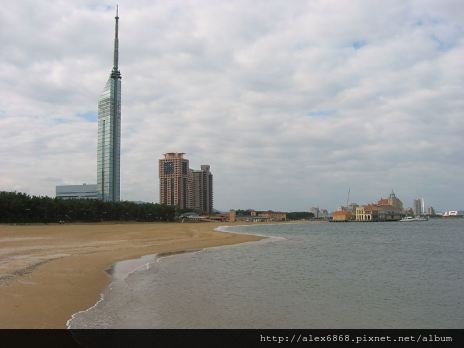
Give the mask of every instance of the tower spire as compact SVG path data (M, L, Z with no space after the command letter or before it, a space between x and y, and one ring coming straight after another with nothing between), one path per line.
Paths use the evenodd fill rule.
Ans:
M119 54L119 50L118 29L118 23L119 19L118 12L118 4L116 8L115 24L115 28L114 49L114 62L111 77L116 78L121 78L121 73L120 75L118 64Z

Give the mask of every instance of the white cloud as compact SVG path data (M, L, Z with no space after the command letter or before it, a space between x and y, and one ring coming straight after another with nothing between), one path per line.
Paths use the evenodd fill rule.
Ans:
M193 168L205 163L211 164L215 182L215 204L218 209L243 208L301 210L317 205L333 209L344 202L348 188L359 203L374 201L394 189L408 206L416 196L423 196L438 209L462 208L463 142L464 33L462 4L457 1L384 1L380 2L298 1L233 1L133 1L120 3L120 66L123 77L122 194L124 199L158 201L158 161L162 153L173 151L186 152ZM0 10L0 77L0 189L52 195L56 184L94 182L96 166L96 125L81 116L96 111L98 98L112 67L113 8L100 1L63 2L56 0L45 5L30 1L7 1Z

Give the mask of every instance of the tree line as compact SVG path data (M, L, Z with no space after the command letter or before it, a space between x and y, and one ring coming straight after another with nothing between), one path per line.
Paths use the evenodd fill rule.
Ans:
M290 220L314 219L314 214L311 212L290 212L288 213L287 214L287 219ZM245 209L247 210L241 209L237 209L236 211L236 215L240 217L247 216L251 216L252 209Z
M52 198L44 196L30 196L24 193L14 192L6 192L2 191L0 194L0 223L42 223L65 222L88 222L111 221L171 221L175 219L176 215L176 211L175 207L165 205L148 203L137 203L125 201L121 202L105 202L98 200L74 199L67 199Z
M314 214L311 212L291 212L287 214L287 219L290 220L297 220L308 219L312 219L314 218Z

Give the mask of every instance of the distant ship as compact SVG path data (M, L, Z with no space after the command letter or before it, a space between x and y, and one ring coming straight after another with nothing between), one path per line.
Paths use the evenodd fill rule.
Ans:
M406 222L423 221L427 221L429 220L425 217L417 217L407 216L400 220L400 222Z

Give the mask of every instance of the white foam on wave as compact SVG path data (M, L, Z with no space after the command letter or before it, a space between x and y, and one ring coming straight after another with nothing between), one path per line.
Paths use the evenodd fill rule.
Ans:
M252 235L263 237L266 239L262 240L263 241L265 240L270 241L277 241L288 240L287 238L280 236L274 236L262 234L257 233L249 231L233 231L229 230L230 228L241 227L252 227L256 225L240 225L232 226L228 225L230 226L220 226L215 229L215 231L229 233ZM258 226L275 226L278 224L261 224ZM257 243L255 242L250 242L253 243ZM242 243L240 244L244 244L246 243Z
M120 265L124 263L132 263L132 269L125 274L122 274L122 280L126 279L128 277L135 272L143 269L148 270L150 269L151 264L152 264L157 261L158 254L148 254L150 255L145 255L139 258L135 259L121 261L116 263L113 267L115 267L119 264Z
M99 303L103 301L104 297L104 295L102 292L100 295L100 299L91 307L85 310L80 311L76 313L72 314L71 318L66 322L66 327L67 329L71 329L71 321L79 314L87 312L95 308Z
M265 243L269 242L287 240L287 238L278 236L271 236L250 232L234 231L228 230L228 228L241 227L248 227L251 225L238 225L234 226L219 226L213 230L220 232L242 234L252 235L264 237L262 240L229 245L224 245L213 247L204 248L199 250L188 250L183 252L164 255L162 254L153 254L145 255L139 258L126 260L115 262L111 268L111 276L113 280L110 284L104 291L111 291L114 282L124 280L135 272L142 269L149 270L152 264L158 263L167 258L188 253L190 255L203 252L207 249L215 249L226 248L249 244ZM71 330L71 322L79 315L90 311L96 308L104 299L104 292L102 292L98 301L92 306L87 309L74 313L66 323L66 328ZM259 226L271 225L271 226L276 224L267 224Z
M111 268L111 274L112 280L108 287L103 291L111 291L114 283L118 281L123 281L132 274L137 271L142 269L149 270L151 265L152 264L157 261L158 254L148 254L150 255L145 255L139 258L126 260L115 262ZM71 330L71 324L72 320L76 318L80 314L88 312L96 308L104 299L104 292L102 292L98 301L92 306L86 309L73 314L70 319L66 323L66 328ZM149 261L145 260L149 259Z
M166 255L161 254L157 254L156 262L159 263L163 260L167 258L178 256L186 254L190 255L199 253L203 251L205 249L200 249L196 250L188 250L180 252L175 253L164 254Z

